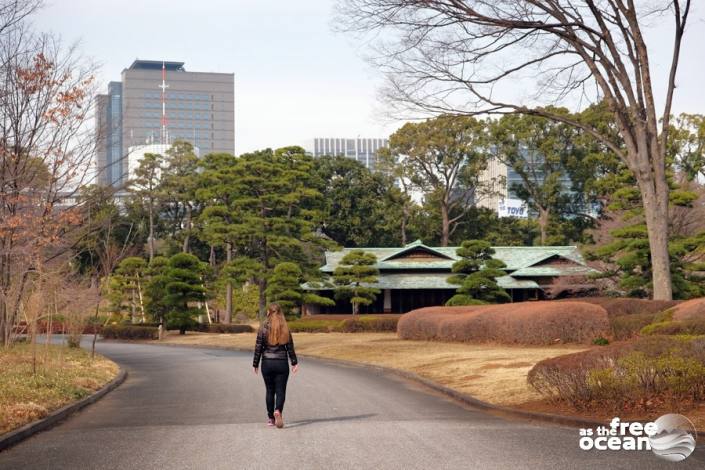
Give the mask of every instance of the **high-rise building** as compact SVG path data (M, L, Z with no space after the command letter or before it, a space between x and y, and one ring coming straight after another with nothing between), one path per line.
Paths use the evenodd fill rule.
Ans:
M526 183L520 174L512 167L500 161L496 156L488 160L488 166L480 175L480 181L487 189L491 189L491 195L476 201L475 206L484 207L498 212L501 216L505 216L509 208L525 205L517 196L515 188L524 186ZM544 171L544 156L538 152L523 148L520 154L524 160L524 169L533 183L538 185L543 184L545 176ZM573 183L568 173L564 170L558 181L561 187L561 194L576 196L573 190ZM599 209L599 204L587 201L578 203L576 198L576 207L586 214L597 216ZM534 217L538 215L528 210L523 213L523 217Z
M204 154L216 152L234 153L234 73L186 72L183 62L135 60L130 67L122 71L120 82L109 82L108 93L97 97L96 131L98 136L97 155L97 180L98 184L120 186L126 183L129 172L128 151L131 147L154 144L167 145L177 139L189 141Z
M377 161L377 154L378 150L389 145L388 139L380 138L315 138L305 143L305 150L314 157L327 156L343 156L354 159L361 163L371 170L375 169Z

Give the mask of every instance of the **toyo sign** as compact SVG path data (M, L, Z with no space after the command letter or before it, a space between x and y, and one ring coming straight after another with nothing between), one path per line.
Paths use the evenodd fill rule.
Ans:
M523 200L515 199L500 199L497 212L499 217L507 217L528 218L528 211L526 205Z

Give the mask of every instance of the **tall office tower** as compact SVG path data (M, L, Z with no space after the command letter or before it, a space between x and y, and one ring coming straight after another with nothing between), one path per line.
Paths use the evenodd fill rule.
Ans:
M199 148L201 155L216 152L234 153L234 73L189 72L185 70L183 62L135 60L129 68L122 70L122 82L109 82L108 93L97 97L96 133L98 137L97 154L97 180L99 184L121 186L125 184L129 175L128 154L130 148L146 145L168 145L175 140L186 140Z
M343 156L355 159L371 170L375 169L377 161L377 153L380 148L387 147L389 143L388 139L378 138L315 138L305 143L305 150L314 157L327 156Z

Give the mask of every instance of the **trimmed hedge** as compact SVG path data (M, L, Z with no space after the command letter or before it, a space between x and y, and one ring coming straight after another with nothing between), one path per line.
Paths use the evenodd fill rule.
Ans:
M665 321L652 323L644 327L640 332L644 335L705 335L705 318L693 318L695 319Z
M601 306L607 311L611 327L614 340L625 340L630 339L639 335L643 328L654 322L659 321L659 317L665 312L680 304L680 301L664 301L630 298L587 297L575 299L575 300Z
M527 344L540 345L560 343L590 343L597 337L611 337L607 313L602 307L582 302L535 301L519 303L482 306L452 307L432 307L415 310L406 314L399 320L397 332L400 338L404 339L467 342L495 342L509 344Z
M102 336L107 339L158 339L158 328L151 326L127 325L110 325L103 327Z
M400 319L404 314L399 314L385 313L381 314L377 313L371 314L365 313L363 314L358 314L356 317L351 314L320 314L304 316L295 320L298 321L316 321L323 320L342 321L348 319L367 319L371 318L386 319Z
M569 403L576 408L604 407L618 409L638 403L646 404L667 400L679 403L686 403L690 400L705 400L705 338L690 338L662 336L640 338L632 342L606 346L586 351L544 360L536 364L529 373L527 379L529 384L546 398Z
M638 335L644 327L651 324L656 318L658 314L656 313L645 313L641 314L623 315L609 318L612 329L614 340L628 340Z
M695 298L681 303L674 308L673 309L673 319L680 321L686 320L705 319L705 298Z
M210 324L198 324L193 330L195 331L213 333L250 333L255 331L251 325L247 324L233 324L215 323Z
M340 331L353 333L354 332L396 332L399 319L401 315L397 317L363 317L352 319L347 319L343 321L340 327Z
M364 332L395 332L397 329L397 324L402 315L400 314L386 314L384 315L358 315L356 318L351 315L326 315L321 318L314 316L287 322L291 332L343 332L347 333Z
M579 298L558 300L558 302L573 301L584 302L600 306L607 311L609 317L617 317L626 315L645 314L655 314L663 311L678 305L681 301L665 301L644 299L630 298L594 297L581 297Z
M296 320L287 322L287 326L291 332L300 332L321 333L336 332L340 331L341 326L343 322L342 320Z

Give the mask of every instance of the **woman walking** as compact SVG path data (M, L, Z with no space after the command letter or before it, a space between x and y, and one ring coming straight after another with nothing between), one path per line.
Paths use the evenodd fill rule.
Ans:
M295 353L293 340L281 308L277 303L271 303L267 309L267 317L258 330L253 363L254 373L257 374L261 358L262 375L266 386L266 404L268 416L268 426L275 426L281 429L284 425L282 413L285 400L286 389L289 373L288 358L291 362L293 374L297 373L298 367L297 357Z

